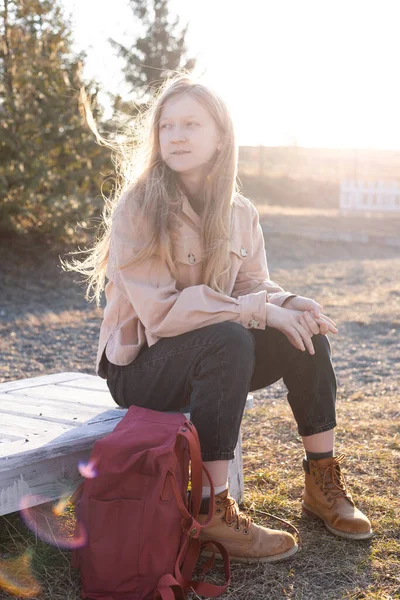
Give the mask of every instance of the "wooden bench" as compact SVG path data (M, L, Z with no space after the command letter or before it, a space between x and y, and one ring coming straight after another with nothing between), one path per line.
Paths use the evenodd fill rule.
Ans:
M115 405L105 380L97 376L76 372L66 372L20 380L0 384L0 515L18 511L21 497L33 496L31 505L40 503L40 497L44 501L57 499L72 493L83 480L78 470L78 462L88 462L93 443L98 439L111 432L127 411ZM230 461L229 476L230 492L239 503L243 495L243 483L241 438L239 438L234 459ZM253 398L250 394L247 399L246 408L252 407Z

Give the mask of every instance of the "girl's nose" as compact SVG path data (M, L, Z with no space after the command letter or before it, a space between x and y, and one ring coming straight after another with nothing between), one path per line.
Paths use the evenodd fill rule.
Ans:
M171 137L172 141L176 141L179 142L183 141L187 139L187 135L184 130L183 130L179 128L174 128L171 133Z

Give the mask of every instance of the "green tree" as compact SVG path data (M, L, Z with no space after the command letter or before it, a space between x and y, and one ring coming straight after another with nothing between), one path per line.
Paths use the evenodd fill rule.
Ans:
M184 71L188 73L192 72L196 65L196 59L187 57L186 37L188 25L181 29L179 16L172 17L168 5L168 0L130 0L129 4L134 16L137 28L143 33L135 39L133 45L129 48L121 43L110 38L109 41L118 54L125 62L123 71L129 90L133 95L133 101L124 101L120 95L114 96L114 109L133 115L139 107L144 107L149 98L160 86L167 77L173 73Z
M93 142L93 136L79 111L78 104L79 91L83 84L82 70L85 53L73 54L71 27L61 10L58 0L0 0L0 34L3 41L0 52L0 229L22 232L35 231L56 235L61 238L80 237L75 232L77 222L84 221L97 213L103 203L99 190L104 173L112 167L107 150ZM101 118L101 109L96 99L98 89L93 81L87 84L94 117ZM92 202L97 193L99 199Z

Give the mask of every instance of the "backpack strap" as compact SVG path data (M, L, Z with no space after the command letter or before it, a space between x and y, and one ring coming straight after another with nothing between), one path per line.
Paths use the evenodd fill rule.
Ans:
M175 569L175 577L182 589L187 590L192 589L197 593L207 597L215 597L225 593L229 585L231 576L230 569L230 561L228 553L223 545L216 541L208 541L201 544L199 539L195 539L187 537L182 547L176 562ZM220 586L206 582L192 580L193 572L196 565L202 549L210 546L214 553L211 560L207 561L206 565L202 568L204 575L214 565L215 551L212 546L216 546L223 559L225 575L225 584ZM183 556L189 543L189 547L183 565L180 565Z
M210 597L216 597L225 592L230 582L230 563L229 556L224 546L217 542L206 542L201 544L199 537L201 529L208 526L213 515L214 497L214 486L209 472L202 461L199 438L196 429L190 421L186 421L180 428L177 434L177 442L183 438L188 442L191 461L191 488L190 504L188 508L184 504L174 473L169 471L171 487L184 520L183 525L187 536L181 547L175 566L175 578L182 589L192 589L199 594ZM194 570L202 549L207 546L217 547L224 561L225 579L225 585L219 586L205 582L192 580ZM204 523L200 524L197 520L200 508L202 496L202 472L206 474L210 484L210 506L208 515ZM215 549L212 559L207 562L203 570L204 574L214 565Z
M157 589L155 590L153 600L185 600L185 595L183 590L176 579L170 574L166 574L161 577L158 583Z
M209 515L211 520L212 508L214 504L214 486L210 474L202 461L200 445L197 431L193 424L189 421L185 421L183 425L178 429L177 438L184 438L188 442L191 461L191 480L192 488L190 498L190 511L194 517L198 517L202 498L202 472L204 471L210 483L210 510ZM209 525L208 519L204 526Z
M176 448L183 438L186 441L189 447L191 463L191 485L190 504L188 508L185 504L178 486L174 472L171 469L168 473L169 481L180 511L184 519L184 530L188 532L191 537L197 538L201 529L208 526L212 518L214 502L214 486L209 472L202 461L199 438L196 430L191 422L185 421L179 429L177 433ZM196 520L199 513L202 497L202 475L203 471L206 475L210 484L210 506L207 518L202 525Z
M205 547L217 547L223 559L225 576L225 584L220 586L202 581L190 581L189 584L192 589L199 594L208 597L215 597L225 593L230 582L231 573L230 570L230 559L227 551L223 545L216 541L206 541L201 546L201 550ZM215 557L215 549L211 561L207 561L207 564L202 567L204 574L213 566Z

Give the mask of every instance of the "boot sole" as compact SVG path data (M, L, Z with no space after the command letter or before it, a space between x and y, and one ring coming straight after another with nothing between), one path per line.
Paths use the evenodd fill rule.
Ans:
M372 538L374 534L373 534L372 530L369 532L354 533L342 531L335 528L328 523L324 518L303 502L301 507L306 515L312 518L317 518L323 521L324 524L328 531L329 531L335 535L346 539L359 540L363 540Z
M228 553L231 562L250 563L269 563L282 561L287 559L296 554L299 548L296 543L292 548L285 552L277 555L256 558L254 557L239 557L233 556ZM205 550L200 554L207 558L212 556L213 554L211 551ZM215 555L216 560L222 560L222 556L217 552Z

